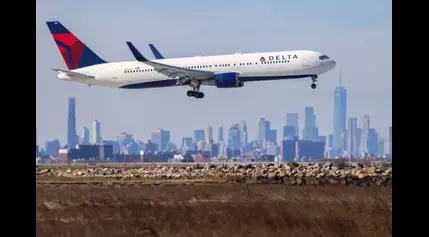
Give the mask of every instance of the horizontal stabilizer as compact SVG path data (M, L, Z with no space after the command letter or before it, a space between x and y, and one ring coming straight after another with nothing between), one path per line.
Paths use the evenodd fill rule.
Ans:
M71 71L63 69L51 69L59 73L63 73L70 77L70 78L77 77L83 79L95 79L95 76L85 74Z

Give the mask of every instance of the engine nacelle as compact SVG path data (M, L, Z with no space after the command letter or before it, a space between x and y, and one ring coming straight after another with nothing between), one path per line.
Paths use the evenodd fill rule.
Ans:
M234 88L243 87L244 85L244 83L239 80L239 73L231 72L227 72L229 73L222 73L216 74L215 80L217 88Z

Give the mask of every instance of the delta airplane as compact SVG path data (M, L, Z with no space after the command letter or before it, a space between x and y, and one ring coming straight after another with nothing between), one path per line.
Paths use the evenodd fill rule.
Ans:
M176 86L189 86L193 89L187 91L187 97L204 98L204 93L200 91L201 86L214 86L218 88L237 88L242 87L248 82L305 78L310 77L312 81L311 88L315 89L318 76L334 68L337 63L323 53L307 50L300 50L257 53L238 53L227 55L186 57L149 60L141 54L131 42L126 42L136 61L114 62L109 63L101 58L96 54L58 21L49 21L47 25L68 68L69 69L52 69L58 73L57 77L62 80L90 85L95 85L116 88L133 89L154 88Z

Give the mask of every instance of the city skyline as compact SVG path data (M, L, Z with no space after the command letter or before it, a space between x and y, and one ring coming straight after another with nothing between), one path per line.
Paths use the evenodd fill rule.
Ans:
M347 118L342 149L342 153L336 153L334 143L329 142L329 136L334 137L335 130L329 134L320 134L318 131L315 108L307 105L304 109L304 129L298 135L299 139L314 141L323 141L327 146L332 148L332 156L341 156L347 152L355 157L362 152L367 153L370 151L375 153L380 149L391 152L391 138L392 125L388 126L389 132L389 137L384 137L380 135L377 128L372 127L370 123L371 119L369 115L363 115L361 121L362 126L358 125L359 118L355 117L349 117ZM299 113L286 113L286 121L283 128L272 128L270 120L260 116L258 123L257 136L248 140L247 123L243 120L228 127L226 140L224 140L229 148L234 149L244 146L251 142L258 141L261 145L265 142L270 142L277 146L284 139L291 139L284 128L296 126L295 121L299 117ZM208 125L207 129L201 128L194 128L192 131L193 136L181 136L181 141L174 141L170 135L170 131L163 128L158 128L152 131L148 137L142 138L135 137L133 132L127 131L122 131L119 136L123 135L132 136L135 141L147 142L148 140L159 145L161 150L165 150L169 141L175 145L183 144L183 139L191 139L194 144L202 143L204 147L208 144L212 137L214 143L220 143L219 130L223 130L223 126L218 127L218 133L214 134L212 125ZM91 126L91 132L85 131L89 129L86 126L82 125L82 131L80 137L76 132L76 99L72 97L68 99L68 111L67 128L68 138L76 136L76 141L81 142L78 144L85 144L86 136L90 138L89 144L100 144L104 141L113 141L114 137L105 138L101 138L101 124L97 119L93 119ZM385 145L381 148L372 148L367 145L368 139L376 139L377 147L382 143ZM70 144L69 138L65 144L57 138L44 141L49 142L58 140L62 146ZM233 136L238 136L238 140L234 139L231 140L231 129L235 130ZM337 97L338 86L334 92L334 101ZM36 129L36 141L37 139L37 127ZM213 139L217 135L217 140ZM359 145L364 143L364 147ZM118 139L118 135L114 136Z
M327 136L333 132L333 114L332 93L338 82L339 69L342 69L343 83L347 89L347 117L358 117L358 127L362 127L362 115L370 114L371 124L387 142L389 137L389 127L392 123L391 100L391 3L368 1L345 3L336 1L316 2L299 4L274 1L269 4L253 1L239 1L232 3L225 1L196 4L190 1L175 3L160 1L155 3L139 2L137 7L114 19L110 17L119 8L128 8L126 3L106 1L102 11L94 11L101 6L92 2L64 3L38 1L36 21L37 74L36 79L36 124L38 131L38 145L57 137L64 145L66 140L67 98L73 96L77 99L76 124L79 133L82 126L91 127L91 121L96 117L101 122L103 139L112 139L123 131L132 133L136 139L146 140L152 131L161 127L170 131L172 140L179 145L182 136L192 137L192 132L195 128L206 129L209 124L214 128L214 138L218 127L224 126L224 140L231 125L246 120L249 140L256 139L259 118L264 117L271 121L271 127L277 129L277 141L286 122L286 112L299 112L299 132L301 136L304 125L304 106L314 106L317 117L318 134ZM109 61L134 60L124 42L131 39L148 57L153 58L146 43L154 43L166 57L188 56L200 54L207 55L238 52L300 49L308 48L323 51L337 60L337 69L319 78L316 91L309 88L310 80L296 80L272 82L248 83L243 88L228 90L206 89L207 99L196 101L183 97L184 88L172 88L130 91L91 87L58 81L50 68L63 68L64 64L46 27L45 20L59 19L95 51ZM187 16L173 22L163 19L154 23L143 30L135 31L141 22L156 17L165 4L171 6L162 13L169 14L173 9L185 12ZM216 30L223 30L226 34L239 31L234 37L206 36L206 27ZM230 7L224 10L225 17L219 20L217 8L226 4ZM175 38L167 37L172 34L158 30L168 26L174 29ZM254 21L255 15L272 20L270 24ZM244 8L248 11L237 19L236 10ZM75 11L88 14L82 14L82 19L75 21ZM202 22L195 21L201 15L206 16ZM305 12L308 17L303 21L300 16ZM261 29L256 35L254 28ZM314 5L310 10L308 4Z

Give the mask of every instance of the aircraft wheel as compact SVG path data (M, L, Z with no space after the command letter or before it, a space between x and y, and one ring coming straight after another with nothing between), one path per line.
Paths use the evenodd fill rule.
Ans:
M312 85L311 83L311 88L313 89L317 89L315 88L317 87L315 83L313 83Z
M187 96L190 97L196 96L195 95L194 91L190 90L187 91Z
M204 93L200 92L196 92L198 93L195 93L195 98L203 98L204 97Z

